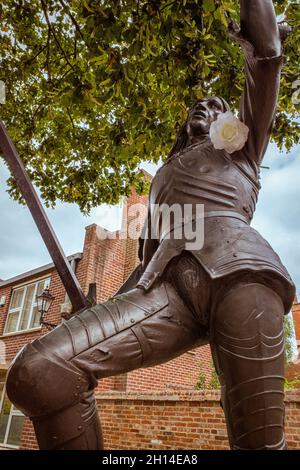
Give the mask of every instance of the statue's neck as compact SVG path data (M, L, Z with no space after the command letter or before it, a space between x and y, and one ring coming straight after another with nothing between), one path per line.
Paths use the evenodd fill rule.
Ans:
M203 134L198 136L191 136L189 137L187 142L187 146L189 146L202 143L204 141L209 137L209 136L208 132L207 134Z

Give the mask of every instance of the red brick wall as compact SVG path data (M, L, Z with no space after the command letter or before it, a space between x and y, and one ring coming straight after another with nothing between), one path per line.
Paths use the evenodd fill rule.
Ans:
M29 418L25 418L22 433L20 448L22 449L31 450L38 450L38 447L34 431L33 426Z
M214 391L210 392L200 392L172 393L153 393L149 394L119 393L102 394L98 396L99 410L103 426L105 449L112 449L197 449L201 450L208 449L215 450L228 449L228 444L226 428L223 412L219 403L219 393ZM287 392L286 397L286 433L289 449L300 449L300 393Z
M105 449L174 449L227 449L228 445L226 429L223 412L219 404L219 394L215 392L206 393L198 392L177 393L167 392L163 394L153 392L149 394L119 393L108 395L98 396L99 411L103 425L104 441Z
M178 450L182 449L203 450L229 450L224 414L219 404L220 396L217 391L179 392L153 392L145 394L112 392L98 394L97 398L104 436L104 445L106 450L123 449L139 449ZM285 431L289 449L300 450L300 391L296 392L287 392L285 401L286 411L286 426ZM27 419L23 432L22 448L31 449L37 448L31 424Z
M139 226L139 235L143 227L146 215L147 205L147 197L138 195L134 189L131 195L127 202L124 206L123 215L123 219L122 228L125 229L124 222L126 221L127 228L134 221L134 226ZM124 280L126 280L129 275L135 267L139 264L138 253L138 240L128 237L126 240L125 256L124 271Z
M132 372L128 373L127 384L127 391L144 391L157 390L180 389L194 389L201 373L205 374L208 383L211 377L211 356L209 346L204 346L184 354L164 364L149 368L136 370Z

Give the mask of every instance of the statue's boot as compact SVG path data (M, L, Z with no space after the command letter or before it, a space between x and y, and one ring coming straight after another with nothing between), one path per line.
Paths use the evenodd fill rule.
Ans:
M23 348L15 360L7 379L7 391L8 395L17 407L32 420L40 450L47 450L62 449L66 450L81 449L91 450L103 448L103 441L96 403L93 390L89 390L90 382L81 371L68 362L50 352L44 350L40 341L36 341Z

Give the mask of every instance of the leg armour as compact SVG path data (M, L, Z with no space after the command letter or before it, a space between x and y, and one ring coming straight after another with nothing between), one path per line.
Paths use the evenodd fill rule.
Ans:
M207 343L207 333L190 310L186 307L174 288L168 283L163 283L146 292L138 288L117 296L106 302L86 310L61 325L43 337L26 346L16 358L9 371L7 383L7 393L13 403L32 419L40 449L97 449L101 447L102 438L93 391L98 379L126 372L141 367L153 366L171 359L196 346Z
M280 297L272 290L261 284L251 283L242 283L229 291L217 306L212 316L212 329L213 333L211 345L214 360L221 384L222 390L222 403L226 418L231 449L250 450L278 450L285 449L284 426L284 337L283 326L284 308Z
M88 391L89 383L80 370L75 368L71 363L65 361L51 352L44 350L39 340L24 347L15 359L9 370L6 386L8 396L15 406L32 419L38 443L41 450L52 449L74 449L78 448L93 449L101 449L102 435L94 396L92 391ZM80 447L72 447L74 444Z

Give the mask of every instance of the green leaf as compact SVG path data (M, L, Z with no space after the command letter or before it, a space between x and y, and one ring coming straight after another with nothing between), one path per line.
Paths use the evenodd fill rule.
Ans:
M202 7L205 12L213 12L215 9L215 1L213 0L203 0L203 2Z

